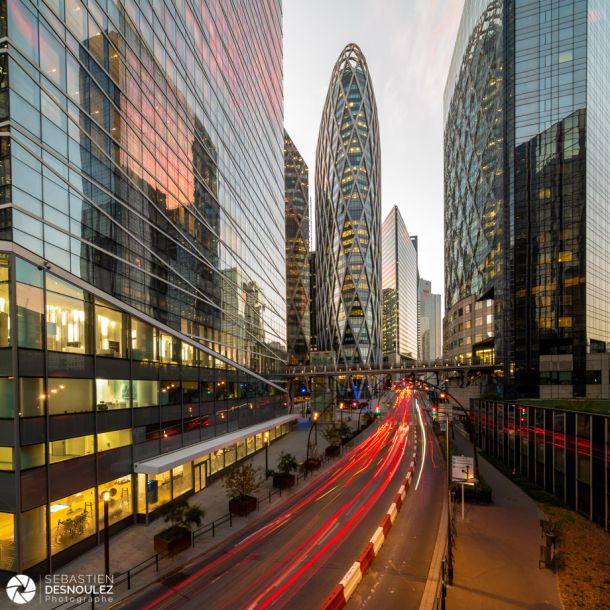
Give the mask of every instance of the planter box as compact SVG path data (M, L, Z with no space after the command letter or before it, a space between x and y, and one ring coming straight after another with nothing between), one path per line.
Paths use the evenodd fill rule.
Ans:
M231 499L229 502L229 512L235 515L240 516L246 516L250 513L256 510L257 506L257 498L250 496L243 496Z
M191 546L191 534L189 530L181 527L171 527L154 536L154 548L157 553L163 554L169 556L175 555Z
M319 469L321 466L321 460L312 458L306 460L303 465L305 470L307 471L311 471Z
M287 489L293 487L295 484L296 480L295 476L289 473L274 473L273 478L273 487L279 489Z
M339 446L331 445L325 448L325 455L330 457L334 457L339 456L341 451L341 447Z

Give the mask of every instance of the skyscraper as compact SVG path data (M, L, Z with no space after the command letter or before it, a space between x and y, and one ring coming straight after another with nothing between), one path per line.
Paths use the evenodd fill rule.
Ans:
M316 154L316 263L317 285L317 347L319 351L333 352L339 365L378 365L381 360L380 187L380 146L376 105L370 76L364 56L357 45L349 44L342 51L334 67L323 111Z
M571 397L575 396L608 397L608 385L601 382L608 377L610 342L610 218L607 194L610 184L610 110L603 100L609 84L606 72L610 31L605 2L577 0L522 1L478 0L465 5L445 93L445 235L446 319L459 326L459 310L465 311L468 298L478 303L493 300L493 335L474 342L467 357L476 358L490 352L503 369L505 390L510 394Z
M145 522L170 499L203 489L209 475L261 448L262 429L285 433L292 416L285 414L283 390L261 373L273 368L286 344L281 6L274 0L219 5L215 2L32 2L4 1L0 33L7 40L2 62L1 119L11 123L1 136L0 369L0 435L6 446L0 447L0 571L47 573L98 543L104 492L111 494L110 523L116 531L137 519ZM227 439L227 432L237 432L241 440Z
M390 364L399 364L408 361L418 361L418 269L416 240L410 237L398 207L394 206L384 221L382 227L382 278L383 300L383 327L382 331L384 359Z
M289 365L306 364L309 359L310 331L310 296L309 281L310 277L309 262L309 213L308 168L286 131L284 137L285 142L284 159L285 170L286 242L286 298L287 320L287 359Z
M420 358L423 363L430 363L441 358L441 344L440 295L432 293L432 285L430 281L420 278L419 283L419 298L418 298L420 314L420 346L419 348Z

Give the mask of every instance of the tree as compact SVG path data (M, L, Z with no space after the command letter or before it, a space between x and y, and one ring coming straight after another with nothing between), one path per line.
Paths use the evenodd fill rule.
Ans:
M162 506L159 510L160 515L164 517L164 521L171 524L172 527L178 527L186 529L190 531L193 527L200 525L205 515L204 510L197 506L190 505L185 498L179 497Z
M258 490L262 482L257 471L250 462L246 462L234 465L228 469L227 473L224 478L223 485L228 495L229 499L239 498L250 496Z
M278 472L285 474L289 474L298 469L298 463L296 457L289 453L285 453L283 450L280 454L277 465Z
M351 427L345 423L341 422L342 423L334 423L326 427L322 432L322 434L330 446L341 446L343 439L349 437L351 433Z

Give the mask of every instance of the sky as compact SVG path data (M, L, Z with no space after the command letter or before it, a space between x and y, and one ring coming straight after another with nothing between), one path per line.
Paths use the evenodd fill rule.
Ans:
M333 67L343 47L350 42L358 43L365 55L373 83L380 126L382 174L382 222L393 205L398 205L410 235L418 235L420 276L431 281L433 293L443 293L443 93L464 0L284 0L284 108L286 129L309 167L310 198L314 206L315 152L321 115Z

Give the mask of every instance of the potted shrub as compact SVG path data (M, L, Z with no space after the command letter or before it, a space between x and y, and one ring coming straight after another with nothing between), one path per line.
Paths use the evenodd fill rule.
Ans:
M191 531L193 527L200 525L205 513L200 507L196 506L190 505L185 498L177 498L164 505L159 509L159 514L164 517L164 522L172 524L154 536L154 548L156 552L171 556L189 547L191 543Z
M229 509L230 513L240 516L245 516L257 509L257 499L253 494L259 489L261 482L259 477L257 471L250 462L244 462L233 466L229 468L224 478L223 484L229 498Z
M295 476L293 473L298 467L298 463L294 455L282 451L279 457L277 465L277 472L273 472L273 487L280 489L285 489L293 487L296 481Z
M325 454L328 456L337 456L340 454L342 441L341 432L341 425L346 425L334 423L325 428L322 433L325 439L329 443L325 450Z

